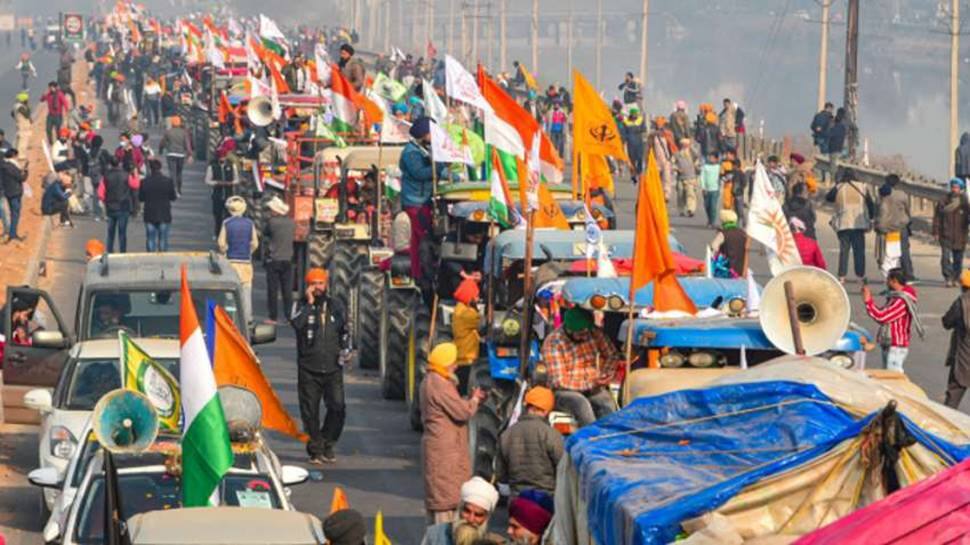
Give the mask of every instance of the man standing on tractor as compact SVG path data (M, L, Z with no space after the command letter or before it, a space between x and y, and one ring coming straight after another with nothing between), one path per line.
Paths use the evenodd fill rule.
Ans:
M419 247L421 242L430 231L432 218L431 202L435 175L430 149L431 143L430 128L431 118L423 117L414 122L409 132L411 138L403 150L399 163L399 167L402 173L400 198L403 209L409 218L411 231L409 250L411 265L411 277L420 281L423 277L421 269ZM447 164L437 165L439 177L446 172Z
M332 463L336 461L334 449L344 427L346 413L343 379L344 363L349 360L350 350L346 314L341 298L328 296L327 289L328 274L324 269L312 268L305 275L306 291L292 317L292 324L296 332L298 357L298 394L301 417L305 433L310 436L307 446L310 464ZM321 398L326 407L326 415L321 427L320 420L320 406Z
M477 307L480 291L478 283L474 277L468 276L463 279L453 294L456 304L452 319L452 334L457 350L458 375L461 389L463 391L472 365L478 360L480 349L481 338L479 332L480 314Z
M616 410L615 402L608 387L623 360L622 356L603 331L596 327L591 312L579 307L571 307L564 314L563 325L545 339L542 346L542 359L547 367L549 383L555 393L556 406L576 417L578 426L582 427Z
M512 496L517 496L525 489L535 489L543 491L551 495L555 492L557 466L563 454L563 438L548 422L548 416L555 404L555 397L552 391L542 386L534 386L524 396L525 412L516 423L500 436L500 452L496 459L497 464L496 473L499 482L507 482L511 488Z

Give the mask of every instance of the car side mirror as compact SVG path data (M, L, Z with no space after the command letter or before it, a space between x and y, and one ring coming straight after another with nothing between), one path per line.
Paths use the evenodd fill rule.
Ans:
M309 473L305 468L291 465L285 465L281 467L281 479L284 486L290 486L302 484L309 479Z
M32 346L42 348L51 348L58 349L67 347L68 342L62 332L55 330L40 330L34 332L31 337Z
M52 410L52 394L50 389L42 388L38 388L29 391L24 395L23 400L24 405L28 408L42 412L48 412Z
M60 488L63 484L59 470L54 467L45 467L32 470L28 475L28 480L32 485L44 488Z
M251 331L250 340L251 344L254 345L271 343L275 341L277 336L276 326L269 324L260 324L254 326Z

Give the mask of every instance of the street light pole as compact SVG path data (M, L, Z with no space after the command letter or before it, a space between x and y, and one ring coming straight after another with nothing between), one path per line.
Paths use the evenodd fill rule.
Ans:
M959 38L960 28L959 9L960 5L959 0L952 0L950 32L951 36L950 83L950 134L948 155L949 174L955 175L955 151L958 145L958 116L959 108L958 104L959 88Z
M828 38L830 22L830 8L833 0L822 0L821 34L820 43L819 65L818 86L817 107L816 111L821 111L824 107L826 100L827 86L828 42Z
M648 53L648 22L649 0L643 0L641 20L642 29L641 46L640 82L642 86L646 87L647 81Z

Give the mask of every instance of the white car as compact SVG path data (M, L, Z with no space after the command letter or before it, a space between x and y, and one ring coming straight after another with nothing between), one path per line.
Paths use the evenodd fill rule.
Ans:
M46 488L60 487L61 493L44 531L44 543L78 544L101 543L103 536L104 508L103 481L103 454L93 434L89 434L69 467L67 480L61 481L52 469L37 469L28 474L32 484ZM220 505L293 511L288 487L305 482L310 477L306 469L296 466L281 466L275 454L261 442L248 444L233 443L235 463L219 486ZM161 437L148 451L132 454L115 454L122 516L126 519L141 513L181 507L180 471L170 472L180 455L179 437Z
M120 344L116 338L81 341L73 346L53 392L47 388L40 388L27 392L24 397L25 406L40 411L41 419L39 446L39 468L55 468L62 477L74 454L80 437L88 421L94 406L104 393L121 387ZM158 339L138 338L133 341L178 378L179 341L175 339ZM52 488L44 488L42 509L51 509L56 498L57 490Z

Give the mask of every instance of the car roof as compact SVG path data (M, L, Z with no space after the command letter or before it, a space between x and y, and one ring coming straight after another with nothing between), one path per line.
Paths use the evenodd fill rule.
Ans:
M139 514L128 519L128 527L133 545L247 545L251 544L272 545L306 545L323 543L324 537L320 520L309 514L293 511L235 507L199 507L155 511Z
M120 357L120 344L117 338L111 339L95 339L78 342L72 349L72 356L77 359L111 359ZM180 343L178 339L147 338L133 338L130 339L152 357L162 359L172 359L180 357Z
M85 290L100 289L122 290L131 287L178 289L180 285L180 272L182 265L186 265L187 279L193 288L234 287L240 285L239 277L224 256L215 253L193 252L170 252L168 253L145 253L105 254L99 259L88 262L84 278Z

